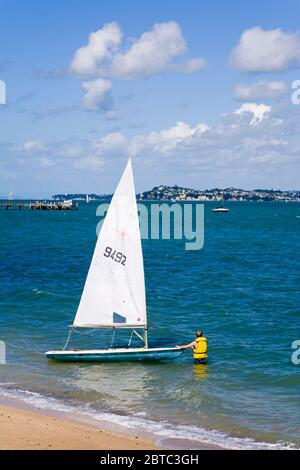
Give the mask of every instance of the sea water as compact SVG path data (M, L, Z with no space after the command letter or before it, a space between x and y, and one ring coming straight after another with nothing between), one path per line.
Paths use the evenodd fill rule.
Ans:
M71 364L48 362L44 355L44 351L63 347L68 325L72 323L80 297L96 240L96 203L81 204L78 211L0 211L0 339L6 342L7 364L0 366L0 389L2 396L19 398L31 405L79 414L130 429L146 429L163 443L173 438L190 442L190 447L197 447L201 442L233 448L275 448L300 447L300 367L292 364L292 342L300 338L300 296L299 291L300 203L237 203L229 203L230 213L211 213L212 204L205 204L205 242L202 250L187 251L183 240L143 240L150 346L170 346L192 342L195 329L202 329L208 339L209 355L208 365L194 365L191 351L185 351L177 362L161 364L134 363L110 364ZM111 333L102 331L85 335L73 334L70 347L104 347L109 345ZM115 338L116 345L125 345L130 332L124 332Z

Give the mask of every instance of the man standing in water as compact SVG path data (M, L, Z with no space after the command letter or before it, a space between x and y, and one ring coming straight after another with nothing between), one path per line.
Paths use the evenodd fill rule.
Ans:
M196 364L206 363L207 357L207 351L208 349L207 344L207 340L203 335L202 331L198 330L196 332L196 337L194 341L186 345L180 346L175 346L180 349L184 349L193 348L193 352L194 362Z

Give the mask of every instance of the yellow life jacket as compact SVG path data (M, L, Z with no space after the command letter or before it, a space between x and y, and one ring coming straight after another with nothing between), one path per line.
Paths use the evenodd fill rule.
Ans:
M194 359L206 359L207 357L207 349L208 351L207 343L207 339L204 337L199 337L194 340L197 342L197 347L194 347L193 352Z

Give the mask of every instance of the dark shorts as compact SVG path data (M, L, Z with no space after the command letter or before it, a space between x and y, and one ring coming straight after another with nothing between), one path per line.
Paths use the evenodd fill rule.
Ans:
M194 364L206 364L207 359L206 358L204 359L194 359Z

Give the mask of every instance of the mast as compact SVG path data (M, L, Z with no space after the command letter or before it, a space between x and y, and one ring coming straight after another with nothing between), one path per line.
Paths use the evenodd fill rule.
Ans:
M148 349L148 335L147 324L144 328L144 344L146 349Z

